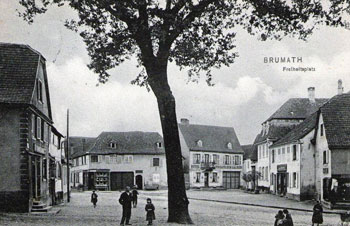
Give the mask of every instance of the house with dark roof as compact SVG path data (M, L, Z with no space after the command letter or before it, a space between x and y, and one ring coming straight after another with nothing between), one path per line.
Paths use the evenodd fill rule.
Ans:
M302 122L313 113L328 100L324 98L315 98L315 87L308 87L308 98L292 98L288 100L275 112L265 121L262 124L262 131L255 137L254 146L257 158L256 169L261 175L258 180L257 186L262 189L268 191L272 189L271 174L271 151L269 147L292 130L296 126Z
M242 184L241 177L243 165L243 156L244 152L240 144L233 127L226 127L202 125L190 124L188 119L181 119L181 123L178 123L181 148L184 161L185 180L187 187L197 188L204 187L223 187L228 189L233 188L239 188Z
M330 99L330 100L319 109L317 123L315 138L316 144L316 188L318 197L322 202L325 205L332 208L343 207L350 208L350 93L342 94L341 89L340 88L339 94Z
M165 152L163 146L163 140L160 134L156 132L142 132L137 131L133 132L102 132L97 138L77 137L70 138L70 147L72 151L72 156L73 166L71 170L71 176L74 187L82 187L87 190L122 190L127 186L133 187L137 185L138 189L158 188L167 187L167 180Z
M35 208L39 208L52 203L52 198L55 194L50 183L49 147L51 132L53 125L50 100L48 81L46 70L45 58L38 52L27 45L0 43L0 156L2 162L0 165L0 210L6 211L27 212Z
M317 119L317 112L315 112L307 118L288 133L269 147L270 152L271 170L270 169L271 177L271 193L281 195L298 200L303 200L315 198L314 195L316 191L315 184L315 146L313 142Z

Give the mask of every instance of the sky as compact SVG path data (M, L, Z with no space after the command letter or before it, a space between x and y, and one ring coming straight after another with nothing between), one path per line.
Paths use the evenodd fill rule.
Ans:
M243 30L237 29L236 44L239 56L231 67L224 67L213 72L215 87L208 87L203 79L196 83L187 83L187 72L179 70L176 65L170 64L168 71L171 88L176 99L178 122L182 118L188 118L190 123L234 127L241 144L248 144L253 142L256 135L261 130L261 124L286 101L291 98L308 96L307 87L315 87L316 98L329 98L337 94L337 80L342 79L345 92L350 91L350 30L335 28L320 27L306 42L291 38L286 38L281 41L260 41ZM70 135L96 137L103 131L155 131L161 133L161 129L156 99L152 93L143 88L130 84L140 71L136 66L136 60L132 59L113 70L108 83L98 85L98 76L88 69L89 58L84 43L78 34L66 29L63 25L65 18L74 18L75 14L69 9L52 7L46 14L36 17L33 24L29 25L18 17L17 9L23 10L16 0L0 0L0 42L27 44L38 51L46 58L47 70L54 124L62 133L66 134L66 113L68 108L70 113ZM264 63L264 57L301 57L303 62L287 63ZM305 72L283 71L283 67L309 67L315 70Z

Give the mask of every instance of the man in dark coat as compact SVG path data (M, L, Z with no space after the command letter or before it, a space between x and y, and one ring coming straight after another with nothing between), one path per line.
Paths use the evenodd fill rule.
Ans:
M286 208L285 210L284 208L283 212L285 215L285 217L283 225L286 226L294 226L294 225L291 215Z
M124 225L125 220L126 221L126 225L131 225L129 222L131 215L132 199L132 195L130 192L130 188L128 185L125 190L126 191L122 193L119 199L119 203L121 204L123 209L121 222L120 225Z
M318 200L313 209L312 223L312 226L314 226L314 224L317 224L318 225L323 223L323 209L321 204Z

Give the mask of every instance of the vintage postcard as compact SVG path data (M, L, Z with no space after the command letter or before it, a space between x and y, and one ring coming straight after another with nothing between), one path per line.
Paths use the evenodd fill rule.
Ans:
M350 2L345 0L301 1L297 0L17 0L0 0L0 225L174 225L183 224L206 225L350 225Z

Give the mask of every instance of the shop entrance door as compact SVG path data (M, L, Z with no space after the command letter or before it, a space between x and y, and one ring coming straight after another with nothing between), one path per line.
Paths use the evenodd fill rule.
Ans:
M285 195L287 191L287 174L285 173L277 173L277 183L278 193L282 195Z

